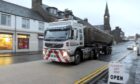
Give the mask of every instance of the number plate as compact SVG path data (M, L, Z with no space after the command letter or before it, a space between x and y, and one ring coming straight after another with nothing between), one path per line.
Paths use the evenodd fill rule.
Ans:
M56 56L55 55L51 55L50 58L50 60L55 61L56 61Z

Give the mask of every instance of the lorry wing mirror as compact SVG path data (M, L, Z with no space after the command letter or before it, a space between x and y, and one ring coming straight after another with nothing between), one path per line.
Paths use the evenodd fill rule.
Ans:
M74 35L74 30L71 30L71 37L69 38L73 39Z

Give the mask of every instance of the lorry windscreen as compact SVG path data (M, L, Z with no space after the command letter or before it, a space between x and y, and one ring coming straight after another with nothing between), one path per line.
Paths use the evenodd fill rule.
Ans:
M70 30L46 30L45 37L44 36L45 41L64 41L68 39L70 35Z

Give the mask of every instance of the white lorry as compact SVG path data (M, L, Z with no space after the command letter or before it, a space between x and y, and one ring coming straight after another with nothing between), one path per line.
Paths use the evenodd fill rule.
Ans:
M43 55L45 60L58 62L62 62L67 63L72 62L75 64L79 64L82 60L87 59L96 59L99 57L100 53L103 53L107 55L111 54L112 49L111 47L113 39L111 35L99 30L88 24L82 24L85 22L74 20L63 20L65 21L61 21L53 22L49 23L46 30L45 31L44 35L43 50Z

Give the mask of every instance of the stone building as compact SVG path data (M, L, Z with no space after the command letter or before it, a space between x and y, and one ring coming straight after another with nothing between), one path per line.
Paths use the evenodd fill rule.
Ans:
M0 1L0 53L13 52L23 52L34 51L38 51L42 50L43 36L44 29L46 28L47 23L43 18L43 17L39 15L39 14L35 12L31 9L27 8L11 3L1 0Z
M120 27L116 27L115 29L111 31L112 36L113 34L114 40L115 41L118 43L123 41L125 37L125 35L121 28Z
M68 10L62 11L58 10L57 8L48 6L42 3L42 0L32 0L32 9L24 7L11 3L1 0L0 1L0 53L13 52L23 52L38 51L42 51L43 45L43 34L45 29L46 29L48 22L56 21L59 19L76 19L81 20L81 19L73 15L72 11Z

